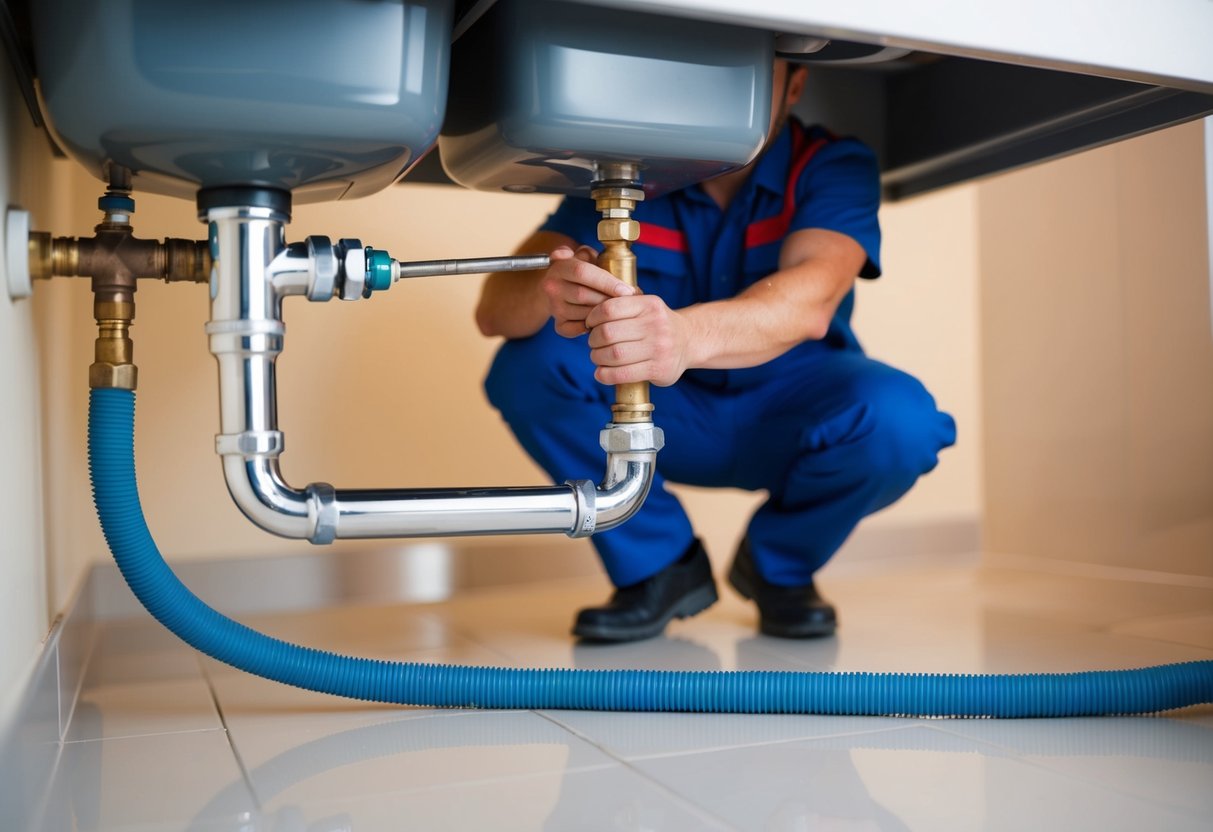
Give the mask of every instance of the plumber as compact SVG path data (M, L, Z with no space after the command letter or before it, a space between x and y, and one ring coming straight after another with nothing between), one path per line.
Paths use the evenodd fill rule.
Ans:
M807 71L781 60L775 65L771 130L764 151L746 167L638 205L634 217L642 223L636 251L641 293L595 265L599 214L590 198L567 198L519 251L551 251L548 271L489 276L475 316L484 335L506 337L486 380L487 394L529 454L557 481L600 464L600 452L593 441L610 406L611 385L647 380L666 441L650 495L638 514L621 527L592 537L615 591L605 605L579 611L572 632L586 641L620 642L657 636L673 618L693 616L718 600L708 557L679 501L663 487L665 481L766 491L770 496L752 517L728 572L729 583L758 606L761 632L772 636L802 638L832 635L838 623L835 608L818 593L813 576L837 551L861 519L895 502L937 464L937 453L955 442L955 424L916 378L866 356L850 325L856 280L880 277L879 176L875 155L864 145L788 116L804 89Z

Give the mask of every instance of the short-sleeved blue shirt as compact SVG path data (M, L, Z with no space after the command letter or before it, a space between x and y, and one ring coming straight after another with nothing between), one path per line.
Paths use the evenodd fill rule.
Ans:
M637 257L639 283L644 292L660 296L673 309L734 296L777 269L782 240L796 229L821 228L845 234L861 245L868 257L859 276L872 279L880 276L878 211L880 196L879 172L874 153L857 139L835 137L822 127L806 128L791 119L757 163L741 189L724 210L697 185L640 203L634 213L642 228L640 240L632 245ZM601 217L590 198L567 197L541 227L597 248L597 224ZM849 325L854 302L853 291L841 303L823 341L805 343L789 352L801 354L822 349L861 349ZM693 370L687 375L714 386L730 386L768 378L783 357L759 368L725 371Z

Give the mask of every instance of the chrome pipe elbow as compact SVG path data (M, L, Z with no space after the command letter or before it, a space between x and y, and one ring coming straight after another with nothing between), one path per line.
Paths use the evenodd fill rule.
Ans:
M308 493L291 488L282 478L276 458L257 455L246 456L239 453L229 453L222 456L223 473L229 493L239 509L250 521L263 530L282 537L297 539L307 539L316 542L318 513L314 507Z
M607 454L607 470L606 475L595 496L595 531L606 531L619 525L629 519L639 510L650 490L656 466L656 455L664 445L664 432L651 422L610 423L600 432L600 445Z

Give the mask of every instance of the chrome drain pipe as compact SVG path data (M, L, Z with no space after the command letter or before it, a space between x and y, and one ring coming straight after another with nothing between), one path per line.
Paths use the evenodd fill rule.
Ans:
M367 297L409 272L408 264L400 264L352 239L333 244L325 238L311 237L303 244L285 244L285 226L289 219L289 195L277 192L244 188L199 193L199 215L209 226L212 259L211 318L205 329L219 368L221 429L215 440L229 492L242 512L257 526L276 535L324 544L339 538L383 538L497 534L562 533L579 538L620 525L637 511L649 491L663 435L652 423L607 424L599 438L607 457L607 471L600 487L589 480L570 481L560 486L459 489L395 489L347 490L316 482L300 489L285 483L278 464L285 442L277 423L276 360L284 345L283 299L300 295L314 301ZM536 268L537 258L519 258L517 268ZM495 258L494 267L511 264Z

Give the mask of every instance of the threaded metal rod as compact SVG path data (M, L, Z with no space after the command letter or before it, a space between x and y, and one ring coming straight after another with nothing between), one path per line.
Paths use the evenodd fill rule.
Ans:
M399 262L399 278L406 278L430 276L476 274L516 271L534 271L548 268L550 264L549 255L526 255L524 256L454 259L407 262Z

